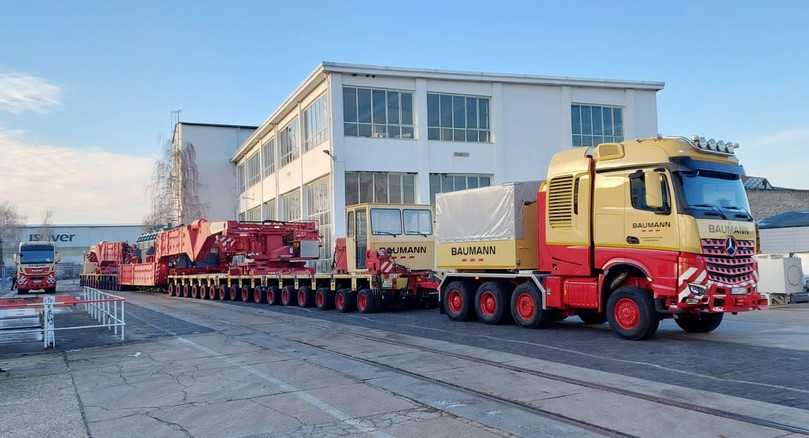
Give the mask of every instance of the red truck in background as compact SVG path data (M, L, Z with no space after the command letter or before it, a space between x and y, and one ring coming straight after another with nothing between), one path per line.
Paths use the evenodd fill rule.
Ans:
M16 266L16 288L18 294L26 294L33 291L40 290L46 293L54 293L57 285L56 266L60 257L52 242L24 242L19 245L18 252L14 255Z

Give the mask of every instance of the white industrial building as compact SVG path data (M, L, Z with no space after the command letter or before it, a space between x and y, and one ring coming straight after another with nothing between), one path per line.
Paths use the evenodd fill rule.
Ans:
M238 201L238 189L236 172L229 160L240 145L257 129L253 126L183 122L179 122L175 124L172 136L172 146L179 152L178 157L193 157L197 183L193 190L187 189L176 195L178 223L186 223L201 216L211 220L235 219L237 215ZM183 166L183 172L179 172L180 176L188 175L192 172L187 166ZM177 187L184 187L181 183Z
M250 220L311 218L320 221L325 243L322 256L328 259L333 249L333 236L345 236L344 206L361 202L410 202L430 204L437 193L518 180L543 179L552 154L566 148L658 134L656 93L665 86L660 82L585 79L515 74L498 74L356 65L325 62L319 65L237 150L231 160L238 166L240 195L238 201L240 218Z

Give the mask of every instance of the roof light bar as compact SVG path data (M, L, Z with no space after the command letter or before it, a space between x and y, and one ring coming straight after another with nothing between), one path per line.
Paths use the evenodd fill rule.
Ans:
M735 150L740 147L738 143L719 141L712 138L708 139L704 137L694 135L689 139L691 144L696 148L703 151L716 153L730 155L735 154Z

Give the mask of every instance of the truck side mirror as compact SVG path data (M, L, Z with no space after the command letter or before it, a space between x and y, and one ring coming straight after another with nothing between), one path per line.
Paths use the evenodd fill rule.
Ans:
M655 209L664 209L664 202L662 188L663 181L662 174L654 171L646 171L644 174L645 198L645 203L648 208Z

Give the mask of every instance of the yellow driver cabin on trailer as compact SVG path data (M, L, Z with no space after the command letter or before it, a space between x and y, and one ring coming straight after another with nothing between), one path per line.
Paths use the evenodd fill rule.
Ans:
M367 271L366 260L367 252L385 250L389 253L392 261L412 271L428 271L434 268L434 250L432 208L428 205L410 204L383 204L363 203L346 207L346 255L348 272L363 272Z

